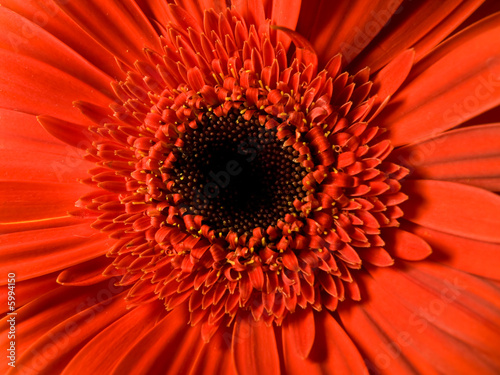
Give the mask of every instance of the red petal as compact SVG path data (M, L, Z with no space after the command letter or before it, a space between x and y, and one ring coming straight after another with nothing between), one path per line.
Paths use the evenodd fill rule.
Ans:
M463 128L447 132L428 140L396 149L391 156L392 159L407 166L412 169L420 167L418 166L439 163L443 163L456 160L471 159L496 155L500 149L500 124L490 124Z
M111 98L92 87L85 82L35 59L0 49L0 58L2 62L2 73L0 77L0 89L10 95L2 95L0 99L0 105L4 108L32 114L48 114L64 120L85 125L93 124L83 116L72 104L74 100L79 99L105 106L109 105Z
M68 211L74 210L75 206L75 201L81 196L88 192L89 188L81 184L29 182L9 181L0 181L0 190L2 193L3 202L1 202L0 218L0 222L21 222L52 218L58 218L67 216Z
M474 159L456 160L444 163L427 165L418 167L418 168L412 176L414 178L442 180L454 180L459 179L466 182L468 178L474 179L481 178L494 178L500 175L500 155L497 156L485 157Z
M196 375L205 373L208 374L233 375L235 371L232 361L229 343L232 335L227 327L223 326L219 330L212 338L209 343L207 343L202 347L201 351L196 358L192 367L189 373L191 375Z
M89 35L83 32L79 26L58 8L55 2L31 2L26 1L20 2L16 0L6 0L1 2L3 7L10 9L24 17L23 25L12 32L27 31L31 35L36 29L38 25L57 38L64 44L83 57L92 64L112 77L122 79L124 74L118 67L113 55L109 53ZM21 38L11 38L12 48L26 48L30 49L28 39L23 37ZM57 55L53 47L45 50L44 58L52 59L52 55ZM34 49L37 50L38 43L33 43ZM72 69L71 63L64 68ZM64 66L64 59L58 62ZM5 33L9 36L13 33ZM47 40L52 39L47 36Z
M45 130L58 139L65 143L82 150L88 149L92 147L92 141L97 137L89 131L87 127L65 121L49 116L38 116L37 118Z
M353 375L358 374L367 374L368 372L360 353L354 344L344 330L329 312L323 311L319 313L315 313L315 326L316 332L314 344L309 356L305 359L297 356L292 342L283 339L283 347L285 358L286 373L292 375L301 375L306 374L310 375L337 374Z
M181 7L174 4L169 4L168 9L170 17L170 21L178 25L181 29L186 30L190 28L194 29L197 32L203 32L203 23L198 22L190 13Z
M409 195L409 200L401 205L405 214L405 218L420 225L447 233L465 237L481 241L500 242L500 215L500 196L482 189L450 182L426 180L406 181L403 191Z
M34 116L10 110L0 109L0 121L2 125L0 129L0 139L5 141L0 146L0 179L13 181L68 182L74 183L77 179L83 177L92 164L83 160L83 152L59 141L47 132L38 122Z
M67 269L60 273L57 278L57 282L62 285L85 286L96 284L110 278L110 276L103 276L104 271L112 262L108 257L103 256L92 260L78 264Z
M82 224L64 227L29 231L4 235L0 237L0 261L2 271L9 272L16 272L19 281L50 273L97 257L105 254L111 244L106 235L101 234L90 227L90 221L83 221Z
M403 90L393 97L391 103L375 121L376 125L384 126L390 130L389 136L394 146L401 145L430 137L460 124L475 116L500 104L500 85L498 78L500 71L500 59L490 58L500 54L500 46L496 41L496 36L500 31L500 13L490 17L465 30L437 48L417 65L412 73L410 80Z
M390 266L394 264L394 259L389 255L385 249L378 247L372 247L370 248L362 249L359 251L362 259L374 265L381 267L386 267Z
M26 352L26 349L41 339L58 326L68 327L69 331L62 336L69 336L68 333L75 333L75 325L70 323L68 325L60 323L73 318L77 314L84 311L84 316L88 319L95 316L95 311L87 311L97 303L106 302L109 304L111 297L123 291L123 288L112 285L117 280L110 280L110 281L96 285L83 288L58 286L49 292L45 291L36 299L19 309L18 314L22 314L23 319L18 321L16 325L16 333L24 340L18 340L16 344L16 348L19 354ZM4 337L3 332L0 340L7 340L7 333ZM55 339L59 338L56 336L51 336ZM0 342L1 346L5 343ZM118 298L123 297L119 295Z
M225 1L215 0L176 0L175 3L187 11L192 16L196 18L198 24L203 25L204 11L207 10L214 9L218 14L228 7L227 6ZM169 20L168 15L166 8L166 2L162 2L147 0L148 5L152 8L156 18L164 25L168 24Z
M24 368L36 368L39 374L51 374L60 373L65 366L73 357L74 353L78 351L86 342L115 321L127 312L126 303L122 295L115 295L117 296L107 298L101 303L83 311L81 310L75 312L73 304L73 311L75 315L55 327L47 334L43 335L26 351L17 359L16 366ZM56 354L51 354L51 360L41 361L41 353L45 353L48 347L56 348Z
M481 283L467 283L466 278L457 282L457 274L447 273L445 269L440 269L438 275L434 272L434 277L439 276L437 280L429 278L432 272L420 272L417 277L410 276L412 282L402 281L406 287L399 287L399 276L395 280L390 277L379 278L383 270L369 269L372 278L365 283L370 300L363 306L370 319L383 333L390 342L388 350L381 349L387 344L379 341L371 343L379 353L376 357L368 356L375 366L383 368L389 373L395 372L392 368L396 363L407 363L414 368L417 373L433 373L434 371L455 373L463 371L468 372L491 372L486 370L494 363L476 352L483 350L484 346L475 347L445 333L442 329L447 324L450 328L456 324L450 316L456 308L462 316L462 306L470 302L475 308L480 298L475 301L469 300L469 292L462 293L461 287L466 287L484 289ZM481 308L481 312L493 317L494 310ZM413 284L421 286L418 290L413 288ZM415 267L411 267L410 274L414 274ZM457 329L466 332L469 328ZM407 300L411 300L416 304L410 304ZM407 297L411 290L412 296ZM399 271L403 275L406 271ZM480 324L487 326L486 322ZM417 268L422 263L417 263ZM437 292L431 294L431 290Z
M416 57L416 61L419 61L458 27L464 25L462 22L467 19L467 22L471 22L472 17L468 19L469 16L485 2L484 0L470 0L466 1L463 1L459 4L456 7L451 13L440 20L438 24L421 39L416 44L415 42L414 47L417 52ZM494 13L496 11L492 11L482 18ZM424 7L428 12L428 7L425 3Z
M232 355L236 369L239 375L268 374L280 374L280 363L276 343L275 335L273 327L267 327L262 319L256 322L251 315L247 315L237 317L234 325L232 340Z
M272 4L271 23L274 25L285 27L291 30L295 30L300 13L302 0L273 0ZM282 33L278 33L278 41L282 42L285 48L289 48L288 47L291 41L289 37Z
M315 337L315 332L314 315L311 308L302 309L298 308L294 313L288 314L283 324L282 332L283 336L283 342L287 342L287 347L296 352L288 355L297 356L304 359L308 357L313 345ZM287 354L285 351L285 361L287 361Z
M422 227L417 225L408 225L405 227L427 242L433 249L433 253L429 259L437 261L450 266L454 268L488 278L500 279L500 274L498 271L500 268L500 244L496 244L471 240Z
M16 308L20 308L35 299L52 290L61 287L56 283L57 273L54 273L19 282L17 281L15 286L16 298ZM8 288L2 288L0 296L6 301L8 301ZM3 311L2 309L0 313L4 313L8 312L9 307L6 303ZM6 285L8 281L7 278L2 284Z
M266 18L264 6L262 1L258 0L232 0L232 4L245 20L248 25L254 24L258 27L263 24Z
M394 256L401 259L415 261L422 260L429 256L432 252L431 246L420 237L409 232L395 228L386 228L383 233L384 239L386 243L385 248Z
M398 0L393 1L387 0L368 2L359 0L341 1L335 2L315 0L307 3L307 7L302 11L297 30L308 39L312 41L315 50L320 54L319 58L322 65L338 53L342 53L347 61L351 61L362 51L384 26L398 8L402 1Z
M316 52L310 42L299 33L287 28L282 26L276 25L277 26L272 26L272 28L280 31L287 35L293 42L296 47L296 55L300 62L304 63L306 65L312 64L313 69L317 69L318 63L318 58Z
M469 356L463 359L465 363L472 360L470 364L484 362L494 364L495 368L500 368L500 358L498 358L498 342L500 342L500 292L490 284L478 278L435 263L425 262L418 262L402 269L395 267L388 268L383 270L374 268L369 271L374 280L366 284L369 288L368 294L374 297L371 286L379 282L382 289L402 302L411 312L414 316L404 326L420 326L420 331L424 331L431 324L461 342L465 345L482 353L480 360L477 356ZM452 341L448 338L442 342ZM435 362L441 362L438 357ZM433 353L440 355L440 351Z
M47 151L47 144L50 144L50 153L64 154L65 149L67 149L66 145L59 141L49 134L42 128L34 115L24 113L17 111L0 108L0 120L2 123L0 130L1 139L5 140L9 138L9 142L2 143L2 149L10 150L14 151L21 147L23 152L30 150L40 152ZM19 124L23 125L24 132L19 132Z
M121 359L116 367L109 373L119 375L129 373L143 373L158 374L162 373L179 374L187 374L192 364L190 360L185 360L188 358L196 357L204 344L200 338L200 324L195 327L190 327L187 323L189 315L185 304L175 308L159 323L151 329L127 351L123 352Z
M458 183L470 185L474 186L491 191L500 192L500 177L488 178L476 178L468 177L466 178L461 178L450 180L450 181Z
M98 90L109 90L109 83L113 79L91 64L62 42L36 24L8 9L3 6L0 9L0 23L4 31L0 36L0 46L3 48L19 54L24 55L45 63L89 84ZM31 21L36 21L43 17L42 13L35 17L31 18ZM46 14L44 18L48 18Z
M401 52L417 44L422 49L417 49L417 54L426 53L441 41L451 31L449 23L453 21L456 28L472 11L480 5L481 0L465 1L455 1L451 0L438 2L430 0L423 0L413 3L403 3L398 12L377 39L375 43L368 46L361 59L356 59L355 66L359 69L369 65L376 72ZM389 18L382 12L375 17L376 22L384 24L383 20ZM452 12L457 8L467 8L456 14ZM419 44L423 38L426 43ZM443 30L444 23L447 28Z
M413 65L414 58L415 54L415 50L406 50L396 57L378 73L373 81L373 91L377 96L377 100L375 105L380 105L387 97L392 96L406 79Z
M108 2L88 1L84 3L70 2L58 2L58 6L85 30L91 36L115 56L132 66L135 61L143 59L143 48L148 47L157 51L161 51L160 40L157 33L138 5L133 0L125 0L120 2Z
M500 147L500 124L490 124L465 128L447 132L435 138L414 145L410 145L396 151L391 157L413 170L412 178L444 179L454 181L459 180L464 183L489 188L480 182L485 179L494 179L500 175L500 162L498 154ZM495 189L494 185L490 188Z
M115 365L122 360L124 355L130 347L135 345L143 336L155 323L158 316L158 309L154 309L154 304L148 304L138 307L132 310L116 321L94 337L79 351L65 368L62 374L70 375L88 373L105 373L109 374ZM103 350L103 346L108 349Z

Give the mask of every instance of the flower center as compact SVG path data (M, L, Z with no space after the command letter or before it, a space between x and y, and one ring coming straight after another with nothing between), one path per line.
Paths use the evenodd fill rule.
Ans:
M304 168L294 160L300 154L290 146L284 147L282 143L276 136L276 129L267 129L259 123L258 116L246 121L237 110L233 110L225 116L219 117L212 113L203 115L198 128L182 135L183 144L173 151L177 159L173 166L174 184L171 191L182 196L180 206L185 209L184 214L201 215L205 224L209 225L218 233L224 235L231 231L240 234L249 233L256 227L266 228L284 217L288 213L299 214L293 204L295 200L307 196L300 180L307 174Z
M403 211L397 206L408 198L400 190L400 181L409 171L385 159L394 148L381 130L367 121L377 110L368 68L353 75L341 71L342 57L337 55L318 74L316 61L299 45L291 62L282 43L272 44L274 28L257 32L254 26L245 29L243 20L232 7L220 15L211 10L205 13L207 35L169 25L163 54L146 51L148 60L137 64L138 71L129 72L126 81L112 85L120 104L112 105L114 114L94 131L101 139L93 144L86 159L98 163L88 183L103 189L83 197L76 203L98 216L92 227L109 233L116 242L107 255L114 258L112 269L122 276L121 285L133 285L127 298L134 305L159 298L168 310L187 302L192 326L202 321L205 340L222 324L229 325L241 310L251 311L254 319L281 324L288 313L307 308L335 310L339 302L349 298L360 301L362 295L355 276L364 265L389 266L395 262L386 249L385 233L397 226ZM99 120L105 109L99 109L92 117Z

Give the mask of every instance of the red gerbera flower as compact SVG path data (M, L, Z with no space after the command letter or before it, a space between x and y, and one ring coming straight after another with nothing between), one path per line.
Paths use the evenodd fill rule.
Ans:
M297 1L168 1L46 2L7 1L0 9L2 74L0 80L2 151L1 267L6 285L1 340L9 355L4 363L20 373L107 374L220 374L497 373L500 369L499 213L500 209L500 125L496 122L500 100L500 14L494 1L351 1L302 3Z

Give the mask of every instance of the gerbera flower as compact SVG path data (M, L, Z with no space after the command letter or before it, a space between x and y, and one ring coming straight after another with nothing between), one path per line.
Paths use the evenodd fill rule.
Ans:
M160 1L44 1L4 1L0 8L2 73L0 79L2 154L1 267L5 285L15 278L14 305L4 304L1 340L12 358L2 363L14 373L113 374L292 374L437 373L492 374L500 372L499 218L500 206L500 124L496 123L500 101L500 15L497 2L469 1L299 1Z

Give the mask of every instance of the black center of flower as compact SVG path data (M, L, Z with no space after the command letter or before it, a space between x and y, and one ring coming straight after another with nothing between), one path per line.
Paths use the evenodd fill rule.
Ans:
M301 180L306 174L305 169L293 160L300 154L291 147L284 147L282 142L277 138L275 129L266 129L256 117L246 121L238 111L234 110L224 117L218 117L213 114L207 114L202 117L197 129L184 134L182 138L184 145L173 151L177 159L173 169L174 181L173 192L181 195L183 199L181 204L187 214L203 216L203 222L219 233L226 234L229 230L240 234L251 231L258 226L265 230L270 225L274 225L288 213L296 212L293 203L296 199L301 199L306 195Z

